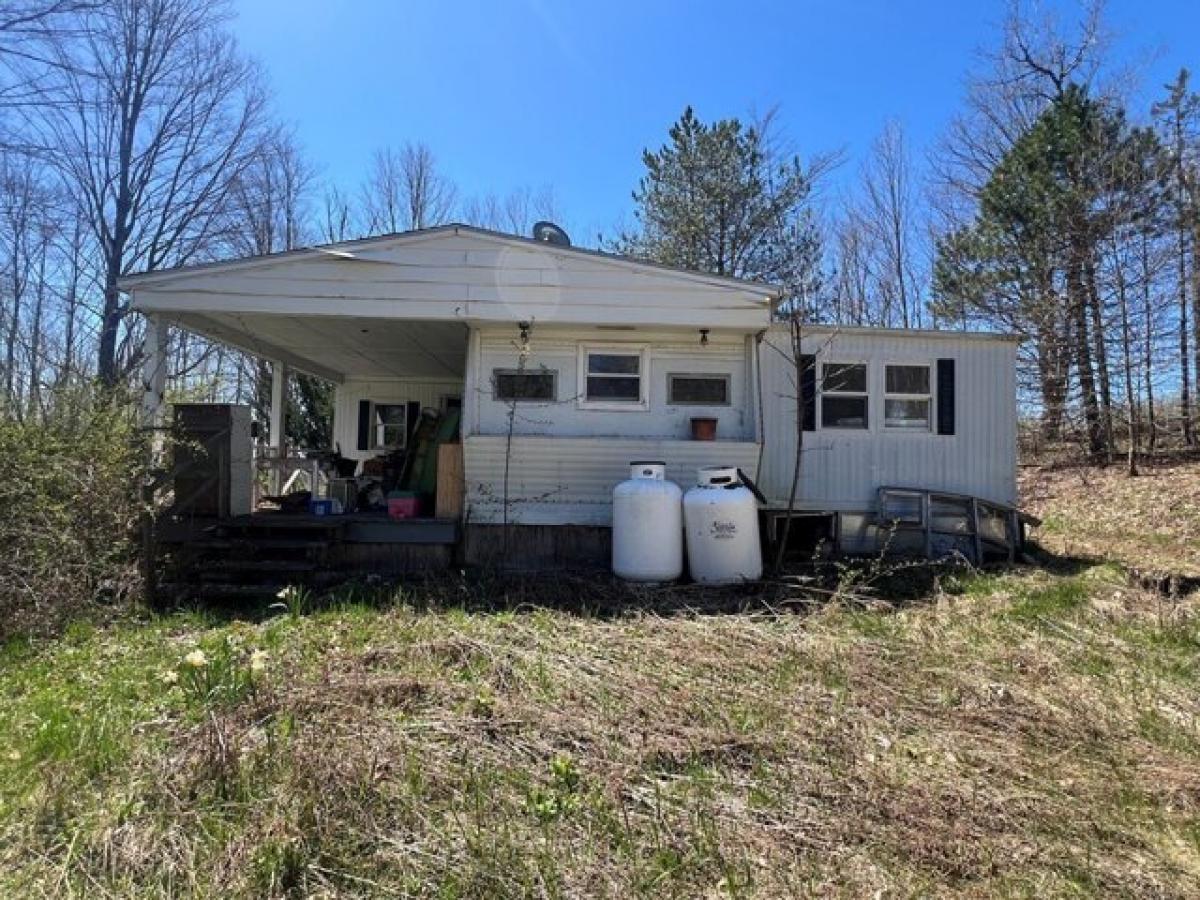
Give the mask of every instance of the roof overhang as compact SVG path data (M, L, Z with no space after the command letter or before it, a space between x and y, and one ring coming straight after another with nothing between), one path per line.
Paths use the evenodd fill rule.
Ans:
M277 360L331 381L362 377L461 377L468 325L536 321L538 325L703 328L756 331L769 326L771 309L782 290L768 285L686 271L617 256L456 225L239 260L190 266L129 276L118 282L136 310L155 314L186 329L256 355Z

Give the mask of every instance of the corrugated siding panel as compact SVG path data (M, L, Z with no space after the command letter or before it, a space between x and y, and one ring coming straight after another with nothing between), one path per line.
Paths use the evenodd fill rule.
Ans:
M509 460L508 521L514 523L611 525L611 493L614 486L628 477L628 463L635 460L660 459L667 463L667 477L686 488L695 483L697 467L708 465L737 465L754 476L759 448L752 442L695 442L691 441L513 436L511 452L507 453L507 439L501 436L470 436L465 441L464 458L467 493L467 522L495 524L504 520L504 474L506 454Z
M1016 499L1015 343L966 337L909 336L895 333L814 334L804 338L803 352L817 354L819 361L869 362L871 429L861 432L819 430L805 433L798 501L802 508L841 510L873 510L878 486L908 486L965 493L1012 504ZM923 362L935 367L937 358L956 359L957 422L955 435L885 431L882 426L884 366L890 362ZM774 346L761 348L764 413L764 459L758 484L774 503L787 504L796 448L796 392L787 331L773 326L766 340Z

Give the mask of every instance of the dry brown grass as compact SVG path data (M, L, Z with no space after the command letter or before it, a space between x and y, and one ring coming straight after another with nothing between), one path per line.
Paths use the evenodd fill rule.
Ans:
M1055 553L1110 559L1141 570L1156 571L1194 577L1200 576L1200 461L1144 465L1140 476L1131 479L1119 464L1103 469L1085 466L1025 468L1021 471L1020 488L1024 508L1046 520L1035 536L1040 543Z
M452 579L335 598L317 611L246 623L185 614L96 628L79 624L60 638L10 642L0 658L0 897L892 897L1200 897L1200 596L1168 596L1131 587L1124 565L1060 557L1039 568L906 579L925 593L862 606L863 573L845 572L848 595L736 591L717 596L686 588L616 597L611 587L570 580L512 583ZM1026 472L1030 504L1048 520L1042 542L1064 553L1179 571L1195 563L1197 467L1186 467L1127 482L1118 473ZM206 657L198 670L184 661L199 647ZM559 609L538 608L559 591Z
M12 650L0 718L20 759L7 761L0 832L0 891L9 895L162 896L873 896L1193 896L1200 892L1200 705L1196 689L1197 605L1129 591L1113 570L1100 568L1067 578L1036 572L949 580L930 601L907 609L862 611L832 605L810 616L759 614L598 619L552 611L494 614L352 606L259 624L210 625L176 618L136 629L84 633L57 645ZM252 648L266 648L271 662L247 687L201 697L159 678L196 645L207 648L217 683L236 684ZM76 714L69 725L54 717L57 704Z

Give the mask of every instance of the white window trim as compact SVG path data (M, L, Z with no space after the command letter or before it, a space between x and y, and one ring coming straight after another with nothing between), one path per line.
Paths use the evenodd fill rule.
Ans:
M724 408L732 406L733 381L731 373L711 372L696 372L677 371L666 374L666 397L668 406L705 407L719 407ZM674 401L671 396L672 380L676 378L711 379L724 381L726 388L726 398L724 402L689 401Z
M872 393L873 365L869 359L837 358L822 360L818 358L817 364L817 428L843 434L870 434L875 430L874 425L877 404L872 401ZM830 396L864 397L867 401L867 419L864 428L855 428L824 424L823 407L823 399L827 392ZM824 369L825 365L860 365L865 367L865 391L826 391L824 384Z
M893 359L884 361L882 368L882 402L880 406L881 427L890 434L902 434L927 435L933 432L936 415L936 366L932 360L916 359ZM892 393L887 391L887 368L892 366L925 367L928 373L929 392L925 394ZM917 427L891 426L887 424L886 404L889 399L900 400L928 400L928 418L924 428Z
M651 382L651 374L649 344L594 344L579 344L578 352L577 371L578 399L577 404L579 409L616 411L650 411L649 386ZM636 355L640 356L639 371L639 390L639 401L587 400L587 360L590 353L607 353L617 355Z

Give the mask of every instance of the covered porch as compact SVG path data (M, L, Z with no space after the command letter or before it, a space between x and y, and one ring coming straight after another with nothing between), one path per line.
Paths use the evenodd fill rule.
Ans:
M314 315L148 310L143 379L145 417L152 426L164 425L167 327L175 326L267 361L271 369L270 416L265 437L256 443L256 459L270 473L269 492L278 494L292 471L305 469L305 459L296 457L297 450L339 454L362 463L388 450L406 450L423 411L443 412L461 406L469 328L462 322ZM333 384L335 395L331 429L326 446L297 448L287 438L287 400L290 380L297 371ZM370 404L367 421L360 421L360 406Z
M422 518L453 520L467 539L459 549L462 563L498 554L536 567L564 562L577 545L598 561L606 557L612 486L625 477L630 459L663 458L672 476L686 484L700 464L734 464L753 470L761 443L755 335L767 326L776 289L463 226L445 227L269 256L132 276L121 284L148 321L143 382L147 421L163 424L166 330L174 325L270 362L271 413L256 457L283 470L269 480L268 496L278 493L298 450L287 445L287 398L290 373L305 373L335 385L332 433L324 450L362 476L388 480L396 462L435 436L433 443L457 448L450 466L436 458L424 466ZM512 526L537 539L542 555L512 549ZM688 421L706 422L716 441L697 442ZM348 518L339 529L343 539L360 532Z
M213 489L235 494L230 500L188 508L176 487L174 504L158 523L157 538L179 587L205 596L272 594L285 585L333 580L352 572L389 574L448 566L460 537L463 484L460 415L469 327L462 322L188 310L147 312L143 401L147 422L166 427L166 329L177 327L267 361L271 378L269 420L243 435L192 435L203 442L216 441L204 450L219 466L246 467L247 473L228 472ZM334 400L328 438L321 446L298 447L288 439L288 393L297 372L318 378L334 386ZM403 520L388 514L392 495L415 494ZM239 497L234 487L244 481L249 484L248 497ZM175 410L173 428L180 429L180 409ZM198 479L184 473L189 485Z

